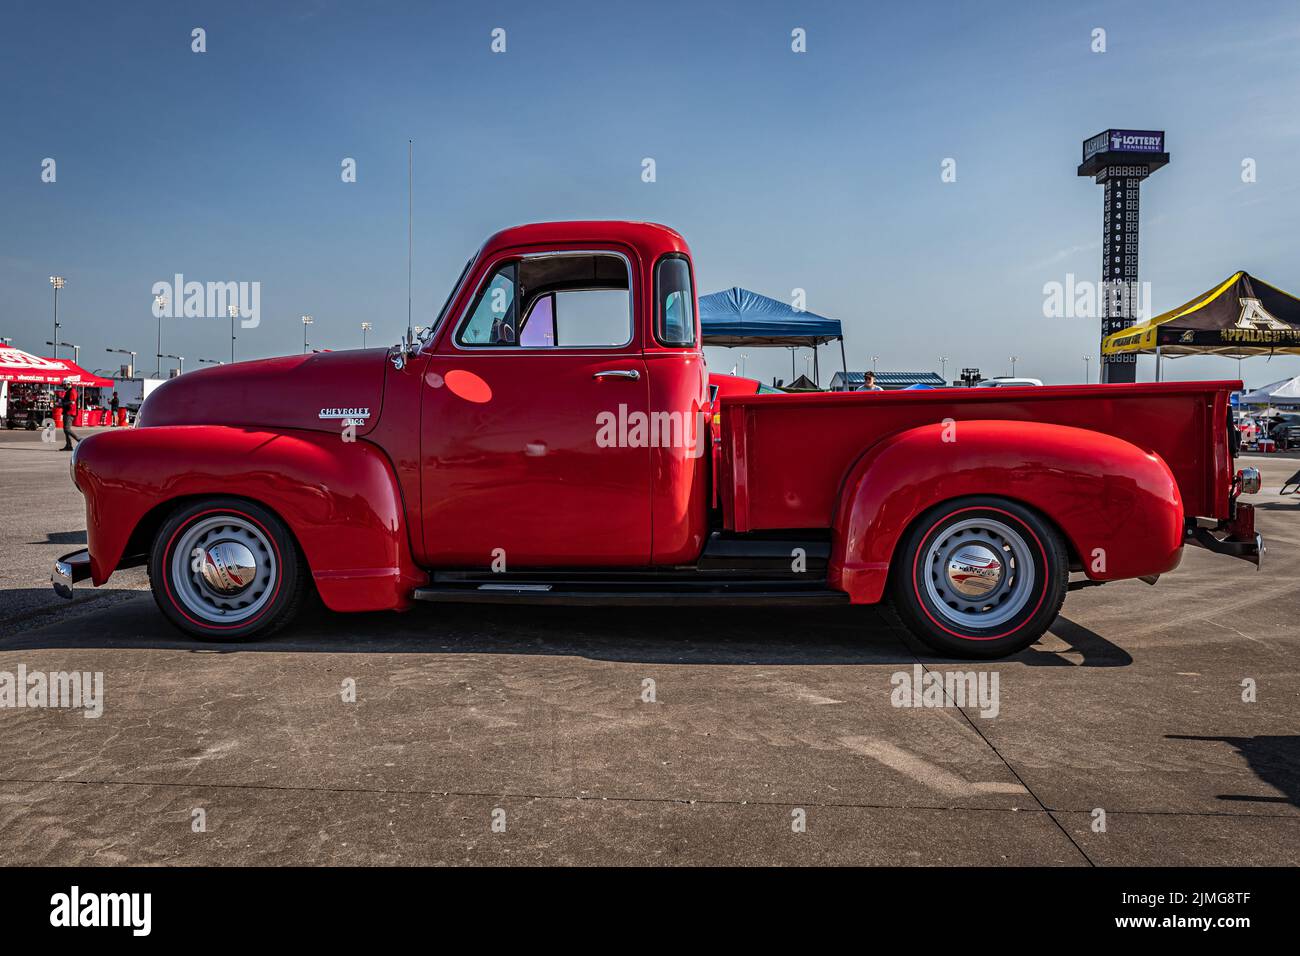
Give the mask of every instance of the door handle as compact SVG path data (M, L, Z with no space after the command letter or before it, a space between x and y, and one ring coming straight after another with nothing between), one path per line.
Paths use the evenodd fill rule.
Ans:
M624 370L605 370L594 373L593 379L615 378L633 380L639 380L640 374L638 370L632 369Z

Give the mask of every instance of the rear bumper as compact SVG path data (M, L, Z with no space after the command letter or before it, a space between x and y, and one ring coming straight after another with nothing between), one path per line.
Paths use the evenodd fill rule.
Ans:
M1262 555L1267 551L1262 535L1255 531L1253 506L1237 502L1233 518L1213 528L1201 525L1197 519L1188 519L1186 525L1186 541L1216 553L1241 558L1259 567ZM1226 532L1221 538L1215 531Z
M88 550L82 549L59 558L54 564L51 580L55 594L67 599L73 598L73 587L77 583L91 577L90 558Z

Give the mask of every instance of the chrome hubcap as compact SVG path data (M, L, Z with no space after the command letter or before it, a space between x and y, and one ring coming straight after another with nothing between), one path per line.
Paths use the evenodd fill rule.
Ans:
M966 597L979 598L996 589L1001 580L1003 569L1002 563L990 548L982 545L964 545L950 557L947 567L948 583L953 590Z
M204 547L201 572L205 584L215 592L225 595L236 595L251 585L257 576L257 561L252 551L237 540L223 539Z
M991 628L1005 623L1023 610L1034 590L1035 572L1029 545L1020 533L1004 522L989 518L970 518L952 524L934 534L922 560L926 595L933 610L951 623L967 629Z
M271 598L278 570L274 550L264 533L252 522L234 515L213 515L198 521L185 530L172 553L170 572L178 600L189 613L209 623L236 624L257 614Z

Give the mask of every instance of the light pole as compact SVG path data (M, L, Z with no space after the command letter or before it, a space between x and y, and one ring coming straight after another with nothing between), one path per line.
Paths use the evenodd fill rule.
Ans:
M1019 358L1019 357L1015 355L1011 355L1009 358L1011 366L1011 373L1010 377L1015 378L1016 364Z
M238 306L231 305L226 308L231 321L231 363L235 363L235 343L236 339L235 326L235 321L239 314Z
M159 359L164 358L175 359L178 363L178 375L183 374L184 368L184 358L183 356L168 354L158 355Z
M226 364L220 360L211 359L207 358L199 358L198 361L201 364L210 364L215 365Z
M941 364L941 377L946 385L946 364L949 358L945 356L940 356L939 360Z
M53 358L58 358L57 353L60 325L58 317L58 291L65 286L66 280L64 277L51 275L49 280L54 290L54 353Z
M80 346L70 343L60 341L52 342L47 339L46 344L54 347L55 351L55 357L57 357L57 347L71 348L74 351L73 364L79 365L79 354Z
M134 368L137 355L136 351L112 348L107 348L106 351L110 353L116 353L130 355L130 362L127 367L127 372L126 379L134 378Z
M1090 361L1090 356L1084 354L1083 359L1085 369L1084 384L1090 384L1090 373L1089 369Z
M303 351L305 355L308 351L308 334L307 330L314 320L312 315L305 314L300 317L303 325Z
M367 333L371 331L373 327L371 322L361 322L361 329L363 337L363 349L366 348Z
M744 377L745 375L746 361L748 357L748 353L740 353L741 365L741 376Z
M0 346L9 347L13 342L13 337L0 337Z
M154 295L154 310L158 321L157 326L157 350L158 360L156 363L155 378L161 378L161 330L162 318L167 306L167 299L162 295Z

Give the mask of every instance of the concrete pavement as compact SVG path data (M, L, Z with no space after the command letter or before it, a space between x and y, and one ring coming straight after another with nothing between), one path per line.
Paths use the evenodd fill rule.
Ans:
M1263 569L1189 548L1183 567L1153 587L1130 581L1071 594L1053 635L1014 659L982 665L921 654L886 612L864 608L774 611L431 607L400 615L339 616L317 611L287 633L259 644L197 644L171 629L156 610L139 571L116 576L108 592L67 605L48 596L48 563L85 533L80 501L67 476L67 455L0 434L0 494L9 503L0 531L0 670L103 672L103 715L52 709L0 709L0 822L14 863L513 863L1300 864L1300 639L1297 634L1300 504L1274 494L1296 463L1261 459L1268 492L1255 497L1270 549ZM895 707L894 685L918 663L930 672L973 672L998 679L997 716L981 717L979 707ZM1255 682L1255 701L1242 700L1246 680Z

